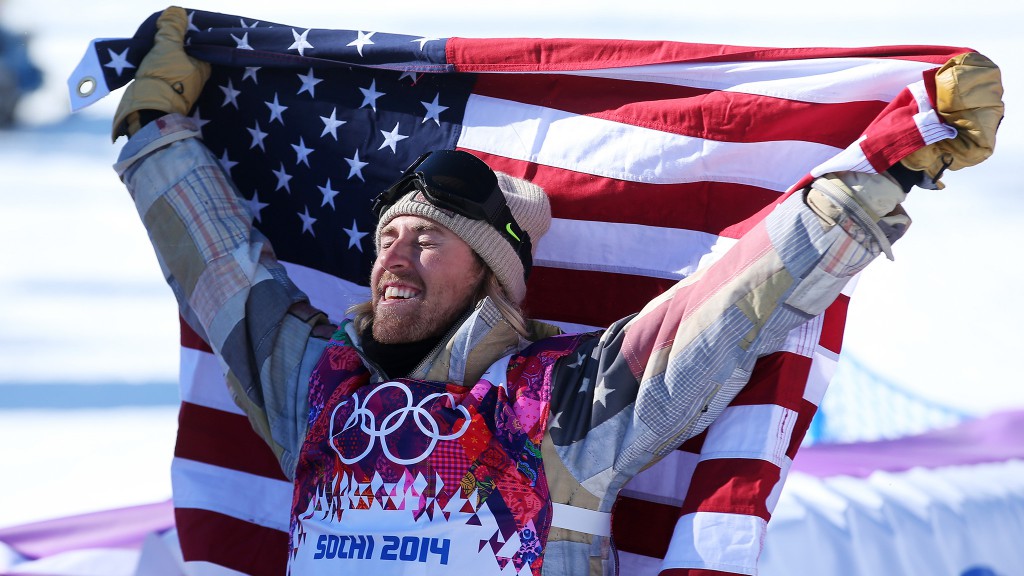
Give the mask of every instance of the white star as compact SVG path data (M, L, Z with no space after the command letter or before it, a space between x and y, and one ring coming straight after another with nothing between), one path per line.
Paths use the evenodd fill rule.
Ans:
M225 95L225 99L222 105L223 108L229 104L234 106L237 110L239 108L237 100L237 96L241 93L239 90L235 90L231 79L229 78L227 85L219 87Z
M258 193L254 190L252 198L248 199L247 202L248 207L254 218L257 222L261 222L261 217L260 213L262 209L269 205L269 204L261 202L258 197Z
M262 151L266 151L263 140L268 134L262 131L259 126L258 121L254 121L255 128L247 128L247 130L250 134L252 138L250 149L254 148L258 146Z
M250 25L246 23L244 19L240 18L240 22L241 28L248 29L256 28L258 26L259 22L260 21L254 21L254 23Z
M305 30L300 36L293 28L292 30L294 41L289 47L288 50L295 49L298 51L300 56L304 56L304 48L315 48L307 40L307 36L310 31L309 29Z
M297 213L302 221L302 233L308 232L315 237L315 233L313 232L312 225L317 219L310 216L308 211L308 207L305 207L305 213Z
M336 115L336 108L334 108L330 117L319 117L324 122L325 126L321 136L322 137L326 136L329 132L336 140L338 139L337 132L337 128L347 123L345 121L337 120Z
M577 357L575 362L569 365L568 364L568 368L577 368L581 366L586 356L583 352L577 353Z
M127 61L127 55L130 49L125 47L124 51L119 54L108 48L108 52L111 59L108 63L104 64L104 67L114 68L118 76L120 76L126 68L134 68L136 66Z
M427 42L432 41L439 40L439 38L429 37L423 37L416 39L410 41L412 42L420 42L420 48L421 52L424 48L424 46Z
M195 123L200 131L204 126L211 121L202 119L200 115L200 111L198 107L196 107L194 113L190 117Z
M187 27L187 31L192 31L199 32L199 28L194 25L193 20L195 14L194 11L188 13L187 18L188 16Z
M289 182L293 177L285 172L285 168L282 161L280 170L276 170L272 171L277 178L277 184L275 191L279 190L283 187L290 195L290 186Z
M255 50L248 44L248 33L246 32L240 39L233 34L231 34L232 39L236 41L236 49L251 50Z
M275 119L279 120L282 125L284 125L282 113L289 107L279 104L277 92L275 93L273 102L264 102L270 109L270 118L269 122L272 123Z
M313 73L313 69L312 66L309 70L308 75L296 74L302 83L302 85L296 94L298 95L306 91L310 92L311 97L315 97L315 86L324 80L315 77Z
M381 134L384 136L385 140L377 150L380 150L387 146L392 149L393 153L397 153L396 147L398 142L407 138L408 136L399 134L398 131L399 127L399 123L396 123L396 125L391 132L387 132L380 130Z
M366 162L361 162L359 158L358 148L354 153L354 157L350 159L346 157L344 160L350 165L350 171L348 179L354 178L352 177L357 175L360 180L366 182L361 172L362 168L369 164Z
M560 429L561 425L559 421L562 414L563 413L559 412L554 414L549 423L548 427L551 429Z
M332 209L335 209L334 203L334 199L340 192L332 189L329 177L325 187L318 186L319 191L323 194L323 200L321 206L324 206L329 204Z
M599 403L607 409L607 397L614 391L607 386L600 386L595 389L594 401Z
M262 67L246 67L243 74L242 81L251 78L254 83L258 85L257 73Z
M305 147L303 138L301 136L298 145L292 144L291 146L295 151L297 155L296 164L297 165L301 163L309 167L308 155L315 150Z
M230 175L230 172L233 167L239 163L231 161L228 155L227 149L225 149L222 155L218 160L221 165L226 173Z
M354 247L362 253L361 239L369 233L359 231L356 221L354 219L351 229L343 229L344 232L349 235L349 241L348 248L350 249Z
M406 78L410 78L412 86L415 85L418 81L420 74L412 71L404 71L397 80L400 82Z
M358 89L364 94L364 98L360 108L364 107L368 105L376 112L376 100L386 93L376 91L375 83L375 79L370 82L372 83L368 89L360 88Z
M372 45L375 43L370 39L376 32L369 32L368 34L361 31L357 31L358 36L357 39L346 45L350 47L355 46L360 56L363 56L362 49L364 45Z
M591 382L589 377L584 377L580 389L578 390L578 394L585 394L589 390Z
M448 107L439 105L438 101L440 95L436 95L432 102L421 101L421 103L426 109L426 114L422 122L423 124L428 120L434 120L437 125L440 126L439 115L442 112L448 109Z

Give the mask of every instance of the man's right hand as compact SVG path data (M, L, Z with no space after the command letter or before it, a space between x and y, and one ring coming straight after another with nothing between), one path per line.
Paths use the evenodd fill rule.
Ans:
M169 7L159 16L153 47L140 64L134 80L125 90L114 118L112 134L113 141L125 134L132 136L140 127L139 112L146 110L168 113L188 114L201 92L210 74L210 65L187 55L184 51L184 38L188 23L187 13L181 7Z

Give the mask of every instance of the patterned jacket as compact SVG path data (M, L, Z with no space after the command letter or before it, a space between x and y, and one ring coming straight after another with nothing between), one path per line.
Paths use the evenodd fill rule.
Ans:
M619 489L633 476L709 426L746 383L756 358L780 349L788 332L821 312L837 297L845 282L889 246L857 208L811 211L802 193L793 193L711 267L678 283L634 315L618 321L604 331L566 338L551 327L533 321L531 338L522 338L504 322L492 301L482 300L415 372L397 381L361 359L358 337L349 329L346 336L293 285L219 164L198 139L198 130L189 118L171 114L146 126L126 144L115 167L132 195L186 321L205 338L221 361L237 403L245 410L256 431L268 442L299 493L314 472L304 455L308 437L335 437L341 431L317 429L326 421L315 418L324 410L336 410L362 388L361 405L347 403L333 426L386 430L396 419L367 426L369 397L375 389L429 385L470 389L483 380L517 391L513 368L541 356L533 350L559 350L545 366L545 377L533 394L539 400L521 403L512 412L536 424L530 435L541 469L533 472L544 481L550 527L539 552L520 574L541 568L544 575L612 574L616 570L609 515ZM333 369L361 372L357 386L330 401L315 396L323 391L317 379L340 349L347 360ZM431 431L441 444L462 425ZM424 554L444 551L439 541L423 541ZM447 411L461 410L460 400L450 398L441 403ZM868 187L884 185L869 178L860 182ZM376 552L383 553L384 542L376 541Z

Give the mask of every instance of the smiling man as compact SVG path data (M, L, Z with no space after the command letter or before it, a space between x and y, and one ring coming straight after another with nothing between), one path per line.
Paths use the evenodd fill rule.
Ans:
M972 95L947 85L970 115L984 110L977 131L907 159L919 172L897 164L886 174L830 173L782 202L712 267L677 284L636 313L592 334L561 335L551 326L525 319L520 309L536 246L551 224L550 207L542 190L528 181L495 172L469 153L443 150L421 156L375 203L377 256L371 275L371 301L352 309L353 317L334 324L293 285L219 164L198 138L196 123L186 116L209 73L208 66L186 56L181 48L188 17L178 8L162 14L155 44L126 91L114 121L114 135L130 134L116 168L133 196L184 317L220 358L237 403L277 456L284 474L295 483L291 506L289 568L294 574L548 574L613 574L617 568L608 519L618 492L630 478L709 426L747 382L756 359L781 348L789 331L825 310L851 278L904 233L910 221L899 205L912 185L936 177L953 161L969 166L987 155L977 142L991 141L1002 112L997 69L985 60L958 64L958 80L987 74L990 81Z

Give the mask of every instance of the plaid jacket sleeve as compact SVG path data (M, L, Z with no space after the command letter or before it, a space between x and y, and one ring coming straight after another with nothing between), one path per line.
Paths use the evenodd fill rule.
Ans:
M315 328L328 322L324 314L310 306L305 295L290 281L265 237L251 225L252 217L218 162L198 138L199 129L189 117L170 114L148 124L128 141L114 167L130 192L153 245L162 270L177 299L182 318L212 347L224 370L235 401L246 412L255 429L274 450L286 475L292 476L299 446L304 436L308 410L307 383L303 379L327 342L313 334Z

